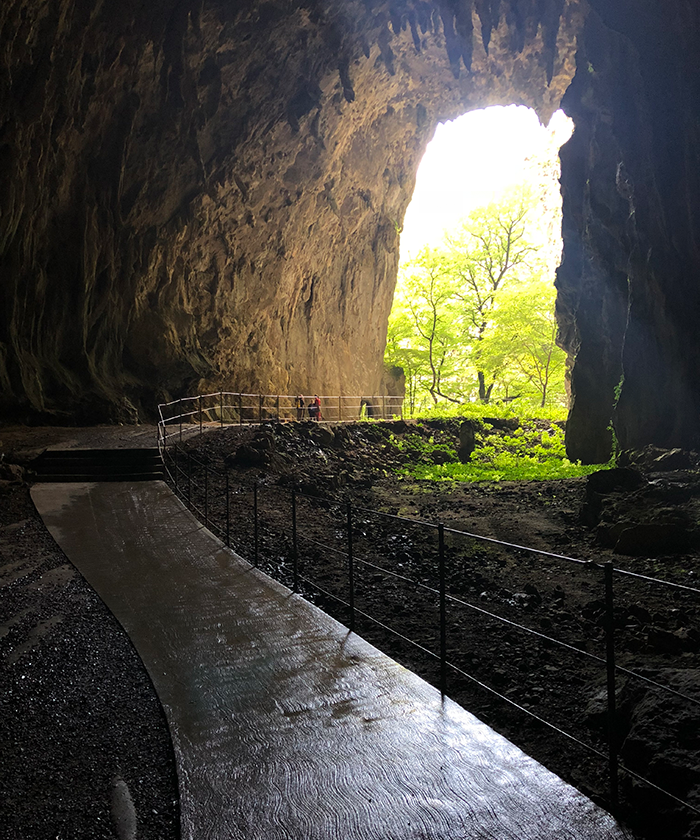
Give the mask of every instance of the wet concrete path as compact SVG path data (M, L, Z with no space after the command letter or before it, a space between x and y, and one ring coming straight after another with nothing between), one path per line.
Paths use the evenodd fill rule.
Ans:
M440 693L300 597L248 566L198 523L162 482L95 484L38 484L31 490L34 502L55 539L126 628L150 674L169 720L178 768L183 839L189 840L467 840L615 840L626 836L609 815L450 700L441 704Z

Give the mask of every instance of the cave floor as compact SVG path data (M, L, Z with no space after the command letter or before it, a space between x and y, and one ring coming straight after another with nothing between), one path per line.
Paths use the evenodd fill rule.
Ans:
M439 692L305 600L252 568L201 526L162 482L103 484L36 484L32 496L52 535L126 629L148 669L168 718L178 767L182 832L184 838L424 838L592 838L621 838L626 835L604 811L452 701L441 701Z
M65 450L98 448L102 449L149 448L157 445L157 426L144 424L136 426L107 426L109 425L85 427L40 426L34 427L14 425L0 427L0 449L5 452L24 453L28 458L45 449L60 449Z

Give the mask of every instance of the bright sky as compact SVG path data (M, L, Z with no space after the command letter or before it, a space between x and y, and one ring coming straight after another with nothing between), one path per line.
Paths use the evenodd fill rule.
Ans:
M496 107L470 112L452 122L440 123L419 167L414 195L406 213L400 242L402 260L415 256L423 246L439 244L444 230L451 228L474 208L490 202L511 185L522 183L527 177L527 158L544 153L554 133L559 147L570 137L573 123L560 111L555 113L548 127L542 125L534 111L523 106L513 106Z

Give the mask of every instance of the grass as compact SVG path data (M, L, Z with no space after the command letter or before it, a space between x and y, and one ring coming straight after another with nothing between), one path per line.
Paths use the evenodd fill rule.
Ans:
M543 408L532 404L523 403L519 401L510 403L497 402L485 404L480 402L458 404L442 402L425 410L417 411L414 415L414 419L456 418L479 419L485 417L491 417L504 419L511 418L548 420L552 422L557 421L566 421L568 414L568 409L564 406L557 404L549 405Z
M454 450L444 444L419 443L412 440L404 441L400 449L412 455L419 456L420 462L400 469L399 475L427 481L454 481L471 482L496 481L551 480L584 476L601 469L604 465L583 465L571 462L566 456L563 430L554 424L543 430L531 421L521 421L521 426L512 433L496 433L490 424L484 422L482 432L477 434L477 445L468 464L458 461ZM444 464L425 463L432 452L439 449L445 451L455 458Z

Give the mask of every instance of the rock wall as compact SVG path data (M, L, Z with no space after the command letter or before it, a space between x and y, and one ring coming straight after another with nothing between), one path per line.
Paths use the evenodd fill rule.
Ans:
M576 122L576 132L561 154L564 207L564 259L558 274L558 307L563 346L576 358L572 375L572 406L567 431L567 445L571 455L590 463L603 462L610 456L613 428L622 449L649 445L691 448L699 443L700 397L700 125L700 5L682 0L590 0L591 10L581 37L575 78L562 106Z
M420 158L437 122L492 103L531 104L546 119L558 105L575 71L576 36L584 18L578 0L391 0L237 0L125 0L120 4L73 0L6 0L0 8L0 384L4 414L66 421L133 420L152 411L157 400L204 388L280 392L373 393L381 382L383 349L397 266L398 236Z
M421 155L438 121L493 103L531 104L545 120L562 101L578 127L562 155L565 252L557 283L561 342L572 356L572 408L566 439L570 456L597 463L609 457L613 426L621 447L695 445L700 388L699 196L700 6L687 0L314 0L160 0L114 4L76 0L7 0L0 7L0 405L5 415L74 421L133 420L153 412L156 401L204 388L280 392L373 393L381 386L384 339L397 267L398 235Z

